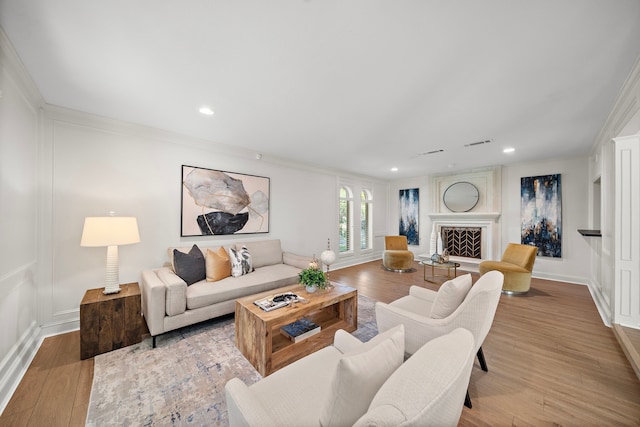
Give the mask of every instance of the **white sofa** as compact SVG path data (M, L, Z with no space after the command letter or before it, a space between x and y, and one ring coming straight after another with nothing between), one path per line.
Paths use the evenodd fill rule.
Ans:
M169 331L234 312L236 299L245 296L297 283L299 271L308 266L312 258L282 251L280 239L240 242L222 247L228 250L229 246L239 251L244 245L251 255L255 271L239 277L227 277L214 283L205 280L189 285L174 272L171 261L162 268L143 270L141 280L142 310L155 346L156 336ZM173 261L173 250L177 249L186 254L191 248L168 248L169 258ZM220 247L199 247L205 257L207 249L215 250Z
M460 417L474 358L474 338L468 330L459 329L431 341L404 362L404 325L399 325L365 343L341 330L336 332L333 346L326 347L287 366L250 386L246 386L240 379L233 378L224 386L230 426L289 426L293 427L320 426L456 426Z

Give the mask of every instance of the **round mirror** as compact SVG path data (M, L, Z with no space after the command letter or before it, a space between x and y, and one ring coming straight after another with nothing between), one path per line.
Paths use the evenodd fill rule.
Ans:
M451 212L467 212L474 208L478 202L479 198L479 192L476 186L468 182L458 182L449 186L445 191L443 199L445 205Z

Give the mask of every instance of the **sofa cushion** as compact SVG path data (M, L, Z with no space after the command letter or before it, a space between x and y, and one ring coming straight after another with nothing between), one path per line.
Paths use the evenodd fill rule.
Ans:
M442 284L436 296L431 309L430 318L443 318L447 317L455 311L462 302L471 288L472 284L471 274L466 274L457 277Z
M208 249L205 259L206 273L206 280L209 282L215 282L230 276L231 274L231 265L229 256L226 250L222 246L215 251Z
M281 244L280 239L269 239L271 240L252 241L236 244L236 250L241 250L244 245L252 256L253 267L256 268L269 265L280 264L283 262Z
M305 256L298 255L288 252L283 252L282 256L282 260L285 264L296 267L301 269L305 269L309 267L309 263L311 262L313 258Z
M267 266L256 269L253 273L239 277L228 277L212 284L203 280L188 287L186 291L187 303L187 309L194 309L207 306L221 302L229 301L249 295L297 283L297 277L300 270L294 267L283 264L276 264L278 265Z
M174 261L175 273L187 283L187 285L190 285L206 278L205 268L205 260L202 252L195 243L189 252L190 253L184 253L176 249L174 251Z
M404 325L399 325L387 331L379 339L371 341L345 354L340 360L336 366L331 384L331 389L325 401L320 418L320 425L324 427L335 426L353 425L367 410L373 398L379 389L394 371L404 362Z

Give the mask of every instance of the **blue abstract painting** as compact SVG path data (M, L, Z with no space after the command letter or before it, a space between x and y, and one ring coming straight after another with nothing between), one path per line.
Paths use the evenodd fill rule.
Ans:
M399 191L400 218L399 225L399 235L403 235L407 237L408 245L419 245L419 191L418 187L413 189L405 189Z
M538 256L562 258L562 211L561 174L554 174L521 178L521 243L538 247Z

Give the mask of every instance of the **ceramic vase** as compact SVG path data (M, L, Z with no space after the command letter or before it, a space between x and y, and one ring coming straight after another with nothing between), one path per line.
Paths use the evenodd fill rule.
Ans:
M317 291L317 285L313 284L315 285L309 285L305 287L307 293L313 293Z
M433 225L430 242L430 254L433 254L437 253L437 236L436 229L435 225Z

